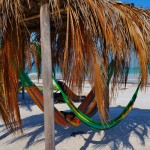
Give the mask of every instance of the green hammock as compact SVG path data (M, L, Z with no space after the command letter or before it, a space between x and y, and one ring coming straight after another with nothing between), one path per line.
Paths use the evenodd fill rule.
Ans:
M53 79L56 84L60 90L61 94L62 93L64 100L68 105L74 114L82 121L89 126L95 129L102 130L110 128L114 126L120 122L129 112L131 110L134 103L136 99L140 85L140 83L138 86L132 98L128 104L124 109L120 115L114 119L108 122L103 124L100 122L98 122L90 118L83 113L77 108L74 105L70 100L68 97L63 91L54 77L53 78ZM24 86L29 86L29 87L33 85L33 83L27 76L24 72L20 70L20 78L23 85Z
M99 130L111 128L112 127L119 123L129 112L131 110L134 103L136 99L140 85L140 83L138 86L132 98L128 104L124 109L120 115L114 119L108 122L103 124L100 122L98 122L90 118L83 113L77 108L74 105L70 100L67 95L66 95L58 84L58 83L54 77L53 78L54 82L56 83L59 89L63 96L64 100L68 105L74 114L82 121L89 126L95 129L99 129ZM33 85L32 81L31 81L23 71L20 71L20 78L23 85L24 86L29 86L29 87Z
M124 109L120 115L114 119L109 121L108 122L103 124L100 122L96 121L91 118L90 118L83 113L78 109L76 107L69 99L65 93L63 92L61 88L58 84L55 78L53 76L53 79L57 85L59 89L63 96L64 100L76 116L81 120L87 125L95 129L102 130L110 128L114 126L120 122L130 111L131 110L134 103L136 99L140 86L141 83L140 82L133 96L128 104Z
M19 74L20 74L20 78L23 85L27 91L31 98L34 102L42 111L44 110L42 97L41 92L39 92L37 87L36 86L27 75L22 69L20 69ZM59 124L60 125L68 126L69 124L75 126L79 126L81 121L71 112L59 112L55 107L55 113L54 111L55 117L55 122ZM97 109L94 98L95 94L91 91L80 105L79 105L78 109L87 115L87 116L92 117L97 111ZM111 63L109 65L109 70L107 71L111 72L109 71L113 72L114 68L113 61L111 61ZM111 76L113 75L109 73L109 78L113 77ZM62 115L63 113L64 117ZM34 89L34 93L33 91ZM109 80L110 82L110 79ZM61 87L62 89L62 86ZM72 98L71 99L72 101Z
M90 118L83 113L77 108L75 106L69 99L68 97L63 91L59 85L54 77L53 78L53 79L58 87L63 96L64 100L76 116L81 120L87 125L95 129L102 130L110 128L114 126L120 122L130 111L131 110L134 103L136 99L141 83L140 82L133 96L128 104L124 109L120 115L114 119L102 124L101 122L96 121L91 118ZM36 43L34 41L34 45L36 46L37 52L38 50L41 58L41 55L38 47Z

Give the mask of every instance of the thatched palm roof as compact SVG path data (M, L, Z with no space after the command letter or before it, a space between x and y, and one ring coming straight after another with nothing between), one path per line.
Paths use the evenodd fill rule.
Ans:
M102 121L105 121L105 110L104 103L106 95L105 90L106 85L108 64L110 59L111 58L115 60L115 72L114 72L112 89L114 89L117 79L123 76L123 69L126 69L129 65L131 55L130 54L131 50L134 51L137 57L141 71L142 85L147 85L148 68L150 60L149 61L150 37L150 10L145 10L140 8L136 8L131 4L123 4L123 3L105 0L65 0L67 1L59 0L52 0L50 3L51 29L51 36L52 50L57 58L55 62L61 67L63 75L63 79L67 80L73 87L75 86L80 88L86 76L89 76L95 88L95 92L98 106ZM12 119L3 115L5 122L11 123L15 122L14 126L21 124L19 114L17 98L18 68L23 67L23 63L25 59L24 54L26 51L26 46L28 45L31 31L32 32L40 33L39 15L40 9L40 1L38 0L31 1L19 0L0 0L0 18L2 33L3 44L2 51L2 65L1 65L3 72L1 80L3 86L1 94L2 95L1 102L3 102L3 107ZM13 63L12 62L16 64L13 70L9 63Z

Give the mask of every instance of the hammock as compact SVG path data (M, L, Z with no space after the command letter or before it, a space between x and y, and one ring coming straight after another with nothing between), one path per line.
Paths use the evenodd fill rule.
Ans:
M25 73L24 73L21 69L19 73L20 75L20 79L22 83L22 84L25 88L31 98L38 107L43 111L44 111L43 102L43 96L42 94L36 86ZM72 113L59 112L55 107L54 111L55 110L54 114L55 116L55 122L60 125L68 126L70 125L79 126L81 123L81 121ZM94 94L92 90L91 91L87 96L83 102L82 102L78 108L78 109L86 114L90 117L96 113L97 112L97 108L96 101L94 99Z
M86 96L81 95L81 96L76 95L73 91L71 91L69 87L64 83L60 81L58 81L59 86L60 86L65 93L65 94L69 95L69 96L73 101L74 102L80 102L84 99L85 99ZM54 95L54 100L55 98L56 102L60 102L60 100L58 100L58 98L62 98L61 99L61 102L65 102L63 100L62 94L60 93L58 93L56 92L60 90L58 89L57 88L55 93L53 93ZM20 92L21 91L23 87L21 82L19 82L18 85L18 92ZM29 73L29 70L27 67L25 72L28 76ZM33 59L32 63L32 67L33 66L35 62Z
M110 128L114 126L120 122L130 111L135 101L139 90L140 84L140 82L133 96L128 104L124 109L120 115L114 119L103 124L88 117L91 117L91 113L92 111L92 114L96 107L96 101L94 100L92 100L94 95L92 94L90 94L94 92L90 92L90 93L84 101L81 104L77 109L75 106L68 97L63 91L54 77L53 76L53 80L54 80L63 96L65 102L66 102L74 114L71 113L67 112L69 113L66 115L62 112L59 112L55 107L54 111L55 110L54 114L55 116L55 122L60 125L69 126L71 125L78 126L81 124L81 120L82 121L87 125L95 129L101 130ZM32 99L42 111L44 110L43 105L43 96L34 84L30 79L24 72L20 70L20 78L23 85ZM86 101L89 104L91 105L85 105ZM74 117L74 115L75 114L78 117ZM85 110L85 106L86 106L86 113ZM88 106L93 105L90 107Z
M25 88L32 99L43 112L43 97L36 86L33 83L24 72L20 70L20 78ZM67 125L68 127L68 123L75 126L79 126L81 123L81 121L73 114L75 113L67 112L59 112L55 107L55 122L61 125ZM94 96L95 96L92 90L91 91L85 99L78 108L81 111L90 117L92 117L97 111L97 105L95 99L94 101ZM108 81L108 85L113 74L114 67L113 66L113 61L110 62L108 70L109 72ZM67 93L72 93L69 95L77 96L66 86L65 85L64 89L70 92ZM36 43L34 43L38 54L40 54L39 48L37 47ZM62 85L61 87L63 87ZM58 118L59 116L59 120ZM65 118L65 122L64 120ZM58 85L58 82L57 83ZM60 85L59 86L60 88ZM62 91L62 88L61 89Z
M82 111L75 107L75 106L68 97L63 91L57 82L54 78L53 76L53 79L57 85L64 98L64 100L68 105L74 114L81 120L86 124L91 127L95 129L99 129L99 130L111 128L112 127L119 123L130 111L132 108L137 96L139 89L141 83L140 82L133 96L128 104L124 109L122 113L117 117L115 119L111 120L106 123L102 124L101 122L98 122L90 118L82 112ZM109 66L108 71L110 75L108 81L107 85L110 81L110 77L112 76L113 72L110 68L112 67L110 67ZM39 55L41 56L41 54L38 47L36 43L34 41L34 44Z
M124 119L126 115L130 112L132 108L138 94L139 89L141 84L141 81L139 84L135 92L127 106L126 106L120 115L114 119L102 124L101 122L96 121L91 118L90 118L82 112L77 108L75 106L65 94L60 87L55 79L53 77L53 79L57 85L61 92L64 98L64 100L76 116L87 125L93 128L94 129L102 130L110 128L114 126L119 123L122 119Z

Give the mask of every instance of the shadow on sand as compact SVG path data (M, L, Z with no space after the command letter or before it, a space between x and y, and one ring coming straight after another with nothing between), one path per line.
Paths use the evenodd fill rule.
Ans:
M21 91L18 95L19 105L21 108L24 108L29 111L32 112L32 106L36 105L35 104L31 99L29 95L25 92L24 95L25 99L22 99L22 94Z
M150 110L143 110L135 108L132 109L132 110L126 118L113 128L101 131L90 130L90 128L83 124L79 127L77 128L73 127L66 129L65 128L63 129L56 125L56 128L57 132L55 136L56 136L56 145L58 144L67 138L69 138L72 132L80 133L81 130L84 134L80 134L84 140L85 141L84 145L79 149L82 150L86 150L89 145L90 144L94 144L93 149L99 149L103 148L108 145L110 146L110 149L115 150L121 145L125 148L132 149L134 149L134 145L130 142L130 137L131 133L135 135L135 136L140 142L144 147L145 143L145 137L150 138L150 135L148 135L148 131L150 128L150 114L149 116ZM116 116L116 114L119 114L123 109L123 107L118 107L116 108L111 108L110 111L112 118ZM95 115L94 118L98 120L99 115ZM85 135L88 134L88 138L85 138ZM100 138L96 139L95 139L95 135Z
M139 140L142 145L145 145L145 137L150 138L150 135L148 135L148 131L150 128L150 110L143 110L135 108L132 109L132 110L126 118L117 125L114 127L110 129L102 131L93 130L83 124L82 123L80 127L62 127L58 125L55 125L55 142L56 146L63 141L70 138L72 135L72 138L76 139L76 136L81 136L84 140L85 141L83 145L80 149L81 150L86 150L90 143L91 144L93 145L93 149L98 149L103 148L107 145L109 145L111 150L112 149L117 149L121 144L124 148L133 149L134 149L134 145L132 144L130 139L130 135L134 133L135 137ZM36 115L28 117L23 119L23 129L26 130L31 130L31 132L18 137L13 139L14 140L9 141L9 144L21 139L26 138L28 139L27 144L26 142L25 148L30 148L31 145L44 140L44 138L40 136L43 134L44 130L43 118L43 114L38 114L40 115ZM117 107L115 108L110 108L110 113L112 118L116 116L123 110L123 107ZM11 134L6 132L5 134L0 137L0 139L5 138L9 134ZM99 117L100 116L96 115L95 114L94 119L98 119ZM93 138L96 134L97 139Z

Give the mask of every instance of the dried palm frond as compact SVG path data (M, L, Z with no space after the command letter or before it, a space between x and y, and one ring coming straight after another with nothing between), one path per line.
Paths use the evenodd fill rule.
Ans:
M150 21L150 10L145 10L140 8L136 8L132 5L106 0L79 0L81 1L69 0L65 1L61 0L52 0L50 3L51 31L51 40L54 60L53 64L60 66L63 74L63 79L67 81L72 88L78 88L80 92L85 79L87 75L95 87L95 91L97 99L98 108L101 115L101 119L103 122L106 120L105 105L104 105L106 94L108 74L107 74L110 57L115 61L114 66L115 68L112 80L112 93L113 95L117 85L118 85L117 81L120 80L126 83L127 79L128 69L131 58L130 52L133 51L138 59L139 66L141 71L142 86L147 85L148 68L150 61ZM36 0L35 1L11 0L2 0L0 4L0 9L2 12L0 15L0 19L2 23L3 35L5 35L9 31L7 27L8 25L8 19L11 23L10 26L14 28L14 21L16 27L17 47L21 39L19 36L20 29L32 31L35 26L36 33L40 31L38 30L39 24L39 20L34 15L38 16L40 5L40 1ZM12 73L8 72L10 76L14 76L15 74L12 70ZM33 18L37 19L29 21L26 17ZM18 61L18 57L13 56L14 61ZM11 20L12 16L14 17L13 21ZM17 76L13 79L17 80ZM23 20L28 20L27 23ZM33 17L31 15L31 8ZM3 42L7 41L5 38ZM6 65L7 61L3 64ZM12 84L16 85L16 82Z
M12 130L13 132L12 128L13 129L11 122L9 119L9 114L6 109L5 106L5 105L2 99L3 99L1 96L0 101L0 115L1 115L4 122L7 128Z
M27 67L30 71L32 68L32 56L31 52L30 47L29 45L26 45L25 50L25 55Z
M11 124L9 119L9 115L6 109L5 105L4 101L5 103L4 99L3 94L3 83L2 85L3 81L3 68L2 61L3 63L2 59L3 53L2 55L3 52L1 48L0 50L0 115L1 115L6 126L6 127L11 128Z
M142 85L146 85L148 72L147 72L149 60L148 56L149 52L148 50L150 45L149 46L150 35L149 37L150 25L149 21L150 17L146 11L139 9L135 8L131 5L102 0L95 1L91 0L72 1L70 0L65 3L66 16L66 20L63 25L58 32L56 32L58 38L57 41L58 47L59 59L63 64L61 65L63 73L63 79L69 82L72 87L78 87L79 90L83 82L88 74L87 73L93 62L94 62L95 54L100 58L103 58L104 63L100 64L96 62L96 66L90 72L94 69L95 75L91 80L95 80L97 82L93 82L95 87L96 96L99 97L98 104L99 112L101 112L101 120L104 121L104 107L103 103L105 98L104 85L103 78L107 80L107 75L106 73L108 68L109 56L111 55L115 62L115 71L114 71L112 91L115 91L115 85L117 85L118 79L122 80L126 83L128 71L122 71L125 70L129 67L129 63L131 58L130 51L133 50L137 56L139 61L141 71ZM97 42L100 41L99 46L98 46ZM66 40L62 39L66 36ZM101 68L103 68L103 72L101 72ZM65 31L63 30L65 25Z
M13 131L18 131L16 130L21 129L21 122L19 109L17 97L18 89L18 68L23 65L21 63L23 59L22 57L22 53L21 49L22 49L21 41L19 41L21 43L18 43L18 39L17 35L16 37L14 36L17 32L15 31L17 30L15 25L13 25L13 29L10 25L10 23L8 23L7 30L7 34L6 32L3 36L2 49L2 71L3 75L2 82L3 90L1 94L3 98L3 103L1 103L1 108L3 113L5 113L6 121L7 126Z
M41 58L38 54L36 50L36 48L34 44L31 44L30 46L32 55L35 62L36 69L38 74L38 80L41 74ZM38 45L40 51L40 46L38 43Z

